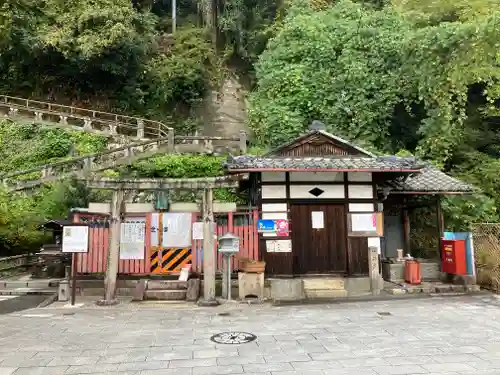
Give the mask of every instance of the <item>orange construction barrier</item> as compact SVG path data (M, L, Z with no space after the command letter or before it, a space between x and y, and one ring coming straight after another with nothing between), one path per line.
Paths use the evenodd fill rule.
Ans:
M421 266L419 261L412 259L410 260L406 260L405 263L405 267L404 271L405 281L408 283L413 285L422 283L421 282Z

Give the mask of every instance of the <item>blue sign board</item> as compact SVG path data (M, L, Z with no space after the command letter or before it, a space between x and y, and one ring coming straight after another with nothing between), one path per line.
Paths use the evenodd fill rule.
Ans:
M266 219L268 220L258 220L257 223L257 228L258 232L274 232L277 230L275 225L275 221L271 219Z

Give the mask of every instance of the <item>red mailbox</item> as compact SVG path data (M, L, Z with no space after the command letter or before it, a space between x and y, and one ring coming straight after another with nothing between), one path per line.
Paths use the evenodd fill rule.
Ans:
M442 271L450 274L461 275L467 275L466 260L466 245L465 240L442 240Z

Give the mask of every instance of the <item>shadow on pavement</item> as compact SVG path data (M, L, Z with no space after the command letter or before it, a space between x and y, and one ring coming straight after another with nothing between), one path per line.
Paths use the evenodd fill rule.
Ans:
M21 295L19 296L0 296L0 314L6 314L24 310L37 307L41 303L49 297L46 295Z

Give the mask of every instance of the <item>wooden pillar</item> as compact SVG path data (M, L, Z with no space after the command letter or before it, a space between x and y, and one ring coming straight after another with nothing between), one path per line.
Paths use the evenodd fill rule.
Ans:
M441 198L438 194L438 196L436 196L436 217L437 223L438 245L438 252L440 255L440 259L442 256L442 250L441 252L442 244L442 238L444 234L444 224L442 214L441 202Z
M403 209L403 220L404 240L404 251L403 256L407 254L411 254L410 237L410 223L408 209L404 208L406 209Z
M105 281L105 287L104 304L112 304L116 302L116 284L118 271L119 261L120 236L121 230L121 216L124 197L124 190L115 190L113 194L111 206L110 231L106 270Z
M203 219L203 288L203 298L199 302L200 305L205 306L214 306L218 304L215 298L215 260L214 227L213 202L213 189L205 189L203 193L202 211Z

